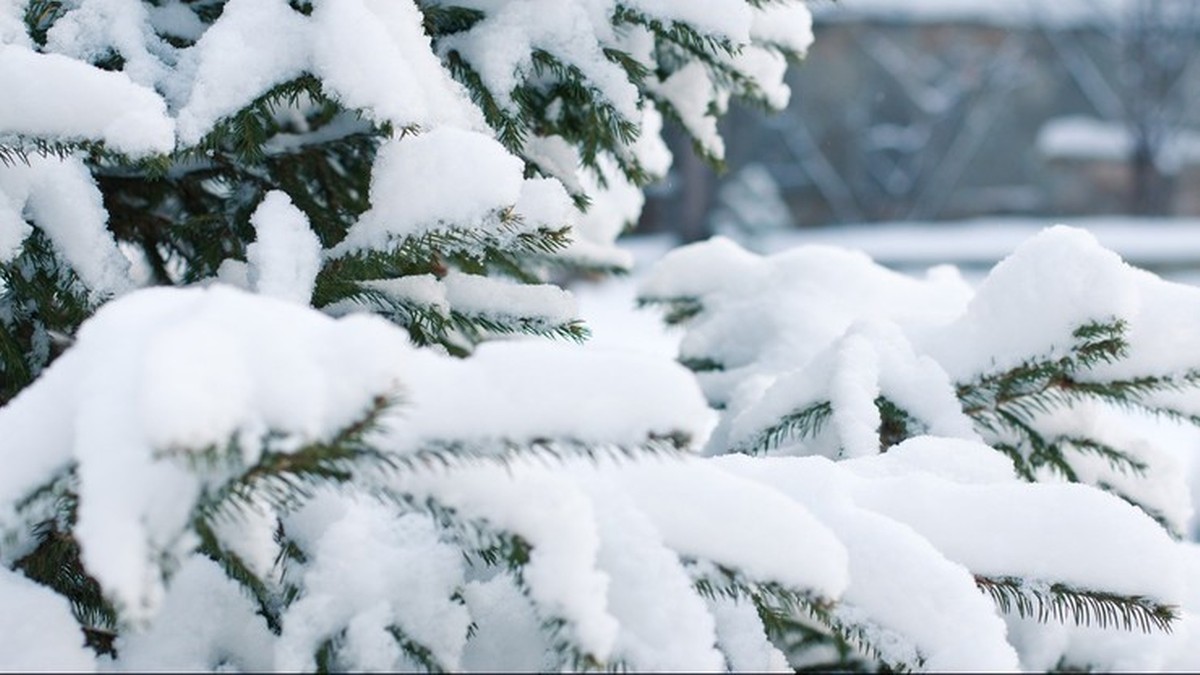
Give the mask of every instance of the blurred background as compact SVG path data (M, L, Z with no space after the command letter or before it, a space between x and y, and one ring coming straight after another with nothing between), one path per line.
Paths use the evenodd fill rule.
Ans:
M791 72L792 101L782 114L735 108L723 124L728 153L725 171L718 173L689 151L679 136L673 139L676 163L668 179L652 189L638 232L668 233L685 242L724 233L759 251L778 248L794 239L848 238L881 260L903 266L937 262L992 263L1030 232L1057 221L1095 230L1103 242L1141 265L1158 269L1200 265L1200 0L814 0L816 40L806 60ZM906 241L899 250L882 240Z

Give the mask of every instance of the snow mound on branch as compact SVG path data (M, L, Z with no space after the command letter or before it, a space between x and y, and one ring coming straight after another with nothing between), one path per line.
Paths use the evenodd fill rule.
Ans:
M9 505L73 464L77 465L80 503L77 533L85 564L115 601L136 618L146 617L158 607L164 588L152 562L156 554L179 555L190 543L180 538L205 478L183 459L192 453L214 452L236 439L239 455L223 465L235 468L256 462L270 430L286 435L270 448L280 452L326 438L362 416L375 397L393 394L398 384L399 354L408 346L396 329L382 320L359 315L336 322L308 309L216 286L208 289L149 289L103 306L79 331L77 345L58 359L43 378L0 411L0 434L11 441L4 448L38 458L38 462L16 461L0 482L0 504Z
M221 16L181 58L180 71L190 76L182 81L189 84L186 95L181 98L178 116L180 143L185 146L197 144L221 119L237 112L273 87L304 74L309 64L310 25L304 17L290 8L286 0L231 0L224 7Z
M1016 669L1016 654L1005 640L1005 628L989 598L977 589L972 574L1062 583L1081 590L1101 589L1153 598L1171 604L1183 597L1186 579L1178 546L1151 518L1113 496L1080 485L1025 484L996 462L998 453L982 444L920 436L875 457L833 462L824 458L752 458L736 454L711 460L721 469L769 485L803 504L839 537L849 554L850 585L840 598L852 619L857 609L883 632L908 641L931 670Z
M769 377L809 363L860 320L892 321L902 326L944 322L960 314L969 296L968 286L955 276L933 275L920 280L879 267L862 253L826 246L804 247L767 257L748 252L727 238L717 237L706 242L674 250L657 264L640 287L640 295L649 300L692 299L700 301L707 311L689 323L680 350L682 358L715 357L724 369L700 374L700 380L711 400L728 401L740 383L761 375Z
M19 134L52 140L96 140L104 142L111 149L134 157L170 152L174 146L175 122L168 116L165 103L154 91L134 82L126 73L109 71L57 54L42 54L16 44L0 44L0 86L10 100L21 104L0 106L0 134Z
M511 154L497 141L483 134L446 127L388 143L380 149L371 181L370 198L372 206L349 231L345 239L332 251L333 255L384 247L392 240L450 227L496 229L499 223L495 211L516 204L521 196L524 169L522 161Z
M307 305L311 299L314 283L321 265L321 246L316 234L311 229L307 218L282 191L269 192L249 219L256 230L256 240L247 246L246 257L249 264L249 280L259 293Z
M119 55L123 62L121 70L138 84L151 89L161 86L170 71L160 56L169 52L167 45L154 34L149 18L149 8L146 3L135 0L85 0L67 11L53 23L46 35L46 50L90 62L102 61L110 52Z
M201 555L193 555L187 559L173 575L160 609L149 626L143 630L131 629L121 636L116 645L120 658L121 669L127 671L211 671L216 664L231 665L245 672L272 670L271 651L275 638L264 623L255 606L236 582L229 578L218 564Z
M0 565L0 606L6 609L0 613L0 649L4 655L3 670L14 672L35 672L53 669L62 672L93 672L97 669L94 656L82 643L81 634L67 600L48 588L32 581Z
M526 341L483 343L469 360L450 359L423 351L413 351L406 364L406 397L401 419L389 429L388 442L397 453L421 448L421 444L437 441L473 442L483 447L498 441L527 442L541 437L595 444L609 443L635 446L654 436L683 435L702 440L713 418L688 372L676 364L636 354L597 350L575 345Z
M742 571L751 582L772 582L832 600L846 584L845 553L833 534L800 505L782 495L693 458L649 458L634 462L570 459L560 465L518 457L504 465L481 463L445 471L406 473L384 480L387 486L422 499L430 498L453 509L460 517L482 519L492 526L520 536L532 546L530 561L521 574L532 600L547 616L565 618L578 644L598 658L626 657L642 668L713 667L719 665L712 652L714 623L692 588L693 572L680 559L700 560ZM656 597L675 599L672 605L649 608L643 598L628 595L643 586ZM632 560L616 559L617 547ZM646 566L629 569L634 560L642 561Z
M339 630L347 626L347 653L353 656L343 666L352 670L393 671L407 664L389 628L395 626L408 638L429 649L432 660L451 670L458 670L471 619L464 606L450 599L463 581L463 558L459 550L441 541L429 518L412 514L400 516L375 499L346 497L324 492L296 513L287 515L285 528L311 557L301 581L304 592L283 614L284 631L275 648L275 670L314 670L313 655L319 651L322 642L335 638Z
M1200 368L1194 345L1200 340L1200 290L1163 280L1128 265L1084 231L1056 225L1022 244L972 291L952 269L936 268L920 279L887 270L860 254L824 246L808 246L764 257L747 252L728 240L717 239L671 252L651 273L640 290L643 298L697 302L702 312L687 322L680 357L707 367L696 374L711 402L728 404L709 442L709 453L760 446L783 417L828 402L829 423L805 439L784 438L777 451L842 457L874 454L880 445L880 396L917 417L927 433L973 440L983 433L966 415L954 389L1034 360L1053 361L1069 355L1079 340L1073 332L1089 324L1123 322L1128 349L1124 357L1096 364L1078 375L1079 379L1100 382L1185 373ZM1168 456L1124 430L1115 410L1076 406L1067 417L1045 410L1037 422L1049 438L1091 438L1123 448L1149 467L1139 476L1124 476L1103 458L1079 453L1077 474L1089 483L1115 486L1181 527L1193 511L1182 476ZM1200 410L1200 400L1193 392L1156 392L1154 400L1183 411Z
M337 320L298 305L215 285L207 288L142 290L107 304L79 330L77 344L58 359L40 380L0 411L0 436L8 439L0 453L22 453L3 460L12 466L0 476L0 523L6 528L17 522L14 503L75 465L80 496L78 535L85 563L111 597L135 620L153 615L165 592L155 556L180 559L193 544L184 534L200 491L230 479L260 459L263 452L292 452L314 442L326 441L365 415L379 400L399 393L410 401L411 418L391 419L381 443L403 453L428 443L501 439L516 442L559 437L569 441L638 445L651 436L702 435L707 409L685 370L673 364L652 364L633 358L595 356L577 348L518 342L484 347L478 360L463 361L412 348L402 330L381 319L360 314Z
M111 233L107 229L108 215L103 206L103 198L93 178L81 160L75 157L63 159L36 156L11 166L0 163L0 263L9 261L19 253L21 245L32 230L23 218L25 214L48 235L60 257L68 263L84 283L97 295L121 293L131 288L130 264L119 251Z
M477 130L486 130L486 124L477 108L470 103L463 88L448 75L433 52L423 26L423 16L414 3L379 0L324 0L315 4L313 15L313 67L325 86L347 107L365 110L370 118L380 122L391 122L401 127L437 123Z
M1088 231L1057 225L1026 241L996 267L981 284L963 315L943 330L928 335L925 348L957 379L1012 367L1031 355L1062 356L1073 330L1089 322L1119 319L1127 322L1130 353L1127 358L1097 367L1095 376L1117 378L1182 372L1200 365L1193 346L1200 337L1200 291L1192 287L1166 281L1126 264L1118 255L1102 247Z

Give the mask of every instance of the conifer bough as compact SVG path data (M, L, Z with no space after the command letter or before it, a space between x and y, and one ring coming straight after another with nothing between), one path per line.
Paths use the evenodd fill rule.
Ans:
M663 117L677 121L712 162L724 154L715 122L733 97L777 108L786 104L785 68L811 41L806 7L790 0L459 0L0 0L0 348L0 666L6 669L207 670L783 669L817 663L944 669L1016 668L1021 657L996 609L1039 607L1038 619L1167 626L1184 572L1175 541L1139 511L1093 488L1019 482L1005 458L979 442L914 437L864 459L698 457L711 412L689 371L671 362L573 345L587 335L568 293L553 283L567 271L623 271L631 261L612 242L641 210L641 185L666 173L670 159L659 135ZM1138 379L1107 379L1110 395L1154 408ZM985 519L1013 548L995 553L972 525ZM1033 554L1050 542L1069 542L1072 556L1046 561ZM675 316L703 317L710 305L696 294ZM897 410L937 427L901 397L887 396ZM1138 574L1129 576L1123 546L1140 551ZM714 374L733 364L718 354L704 368ZM837 427L841 400L830 399L830 422ZM1078 526L1101 520L1105 536ZM519 334L552 339L490 341Z

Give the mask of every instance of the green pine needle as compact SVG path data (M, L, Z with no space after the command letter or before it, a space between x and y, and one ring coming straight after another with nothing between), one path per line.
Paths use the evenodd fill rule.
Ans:
M1178 608L1138 595L1125 596L1113 593L1074 588L1062 583L1046 584L1036 583L1012 577L993 577L975 575L976 586L991 596L1001 610L1044 623L1052 620L1062 623L1070 621L1079 626L1115 627L1130 631L1136 628L1147 634L1153 631L1171 632L1173 621L1179 619Z

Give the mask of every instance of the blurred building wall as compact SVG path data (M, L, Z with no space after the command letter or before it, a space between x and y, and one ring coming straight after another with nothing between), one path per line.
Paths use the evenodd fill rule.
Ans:
M788 109L777 115L736 108L723 124L728 149L727 170L719 176L704 166L676 139L676 167L666 183L652 191L642 226L648 230L674 230L691 240L713 231L723 187L748 168L772 176L797 225L920 219L955 219L988 214L1071 215L1130 212L1200 216L1200 142L1189 152L1200 118L1200 1L1184 0L1183 13L1166 13L1143 26L1133 21L1138 0L1054 0L1060 15L1040 13L1031 2L1025 14L994 12L1012 3L982 3L991 13L971 14L969 0L946 4L959 12L923 14L921 1L873 0L875 10L853 13L853 0L842 0L818 13L815 43L807 59L789 76L794 96ZM1139 127L1134 122L1149 124L1158 145L1149 167L1151 183L1140 185L1134 160ZM1153 44L1171 47L1149 55L1138 52L1137 31ZM1176 6L1169 0L1139 0L1156 11ZM720 223L732 223L726 207ZM1074 1L1078 14L1064 15Z

